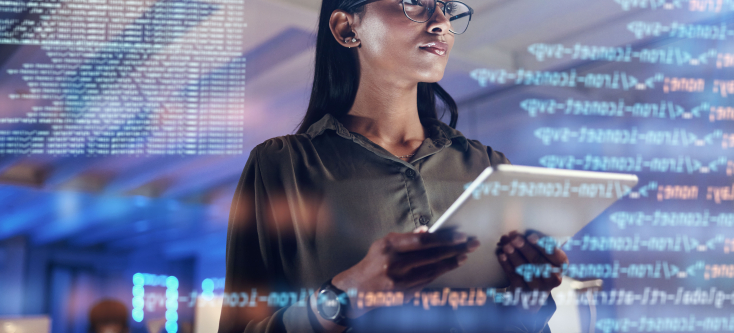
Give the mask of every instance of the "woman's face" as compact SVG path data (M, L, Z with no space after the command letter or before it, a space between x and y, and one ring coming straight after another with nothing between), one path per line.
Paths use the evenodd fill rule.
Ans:
M410 20L404 13L401 1L406 1L406 7L410 4L411 0L380 0L366 4L363 15L354 15L353 29L362 46L358 50L361 73L375 74L392 80L411 84L417 82L438 82L443 76L450 52L454 43L454 36L449 30L450 26L449 21L442 12L442 5L438 3L434 14L427 22L419 23Z

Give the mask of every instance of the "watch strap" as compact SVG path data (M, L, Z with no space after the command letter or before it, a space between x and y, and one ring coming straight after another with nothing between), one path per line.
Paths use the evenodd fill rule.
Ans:
M341 326L349 327L349 319L346 315L350 307L350 303L349 298L346 292L338 288L332 284L332 279L330 279L324 283L319 290L319 297L322 290L328 290L333 292L337 295L337 299L340 303L339 310L334 319L325 318ZM321 305L317 303L317 308L321 313ZM324 316L319 314L324 318ZM317 302L319 301L317 298ZM343 300L344 302L340 301Z
M321 324L313 311L310 301L307 307L307 312L308 318L312 328L314 331L319 333L324 332L324 328Z

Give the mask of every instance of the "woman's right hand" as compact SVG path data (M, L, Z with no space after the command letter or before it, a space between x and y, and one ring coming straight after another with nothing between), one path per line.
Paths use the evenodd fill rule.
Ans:
M360 292L377 291L383 291L404 292L405 301L412 299L413 295L439 276L460 266L467 258L467 253L474 251L480 245L479 241L462 233L451 231L440 231L433 233L428 233L426 227L422 227L411 233L391 233L372 243L366 256L354 266L336 275L332 280L332 284L338 288L345 291L354 288ZM349 299L352 305L347 317L356 318L371 310L367 308L357 309L355 299Z

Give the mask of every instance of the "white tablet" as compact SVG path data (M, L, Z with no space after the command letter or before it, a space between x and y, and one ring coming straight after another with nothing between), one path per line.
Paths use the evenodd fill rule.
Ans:
M514 230L523 231L533 229L558 239L569 239L616 201L629 193L638 181L637 175L554 169L503 164L485 169L466 189L428 231L433 232L443 229L452 228L478 238L482 245L475 251L469 254L466 262L460 267L437 278L428 287L472 288L477 287L505 287L509 284L495 254L496 244L502 235Z

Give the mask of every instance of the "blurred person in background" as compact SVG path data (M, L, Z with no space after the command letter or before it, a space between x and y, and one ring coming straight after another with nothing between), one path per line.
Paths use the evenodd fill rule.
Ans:
M89 329L89 333L129 333L130 331L128 321L128 310L124 304L119 301L110 299L106 299L96 303L91 309L89 313L89 320L90 324Z
M437 82L442 79L455 39L468 28L473 10L464 2L427 0L323 0L318 26L314 79L309 106L296 134L269 139L252 149L235 192L230 213L227 242L225 296L219 327L219 333L242 332L550 332L547 323L556 308L551 297L545 305L531 308L502 308L490 303L482 307L450 308L413 306L412 297L437 277L461 265L480 244L475 239L460 233L426 233L427 228L463 193L463 185L474 180L486 167L509 162L504 155L455 130L458 115L457 104ZM561 283L560 273L526 283L514 270L524 263L549 263L558 268L568 259L560 248L547 255L536 245L538 234L526 235L515 232L497 237L497 257L486 260L499 260L512 285L508 287L549 291ZM403 292L406 306L359 308L355 295L346 294L348 290ZM438 119L437 110L441 105L452 115L449 126ZM343 302L316 302L319 296ZM274 303L283 307L273 312Z

